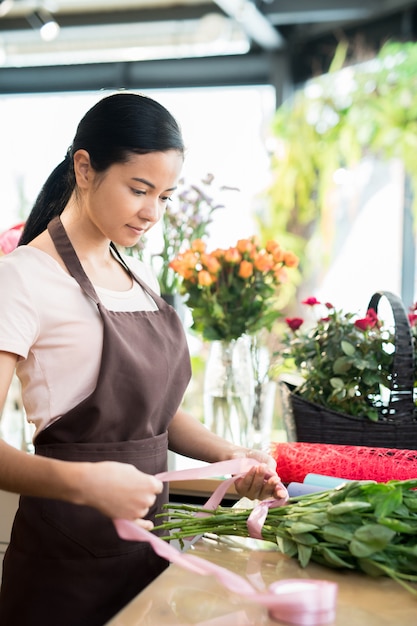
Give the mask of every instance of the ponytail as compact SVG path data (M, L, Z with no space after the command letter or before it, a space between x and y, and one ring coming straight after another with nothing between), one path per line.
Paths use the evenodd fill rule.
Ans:
M61 214L67 203L74 188L75 182L71 157L68 151L64 160L55 168L46 181L43 186L26 221L25 226L18 245L24 245L31 241L47 228L48 222L56 216Z

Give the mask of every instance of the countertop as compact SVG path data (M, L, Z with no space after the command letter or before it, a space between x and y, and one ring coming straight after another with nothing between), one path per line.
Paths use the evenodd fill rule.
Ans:
M302 570L295 558L291 559L275 551L253 550L252 546L266 547L264 542L258 544L255 540L249 540L251 548L242 541L243 546L230 546L211 539L201 538L188 549L195 555L213 562L265 586L277 580L293 578L306 579L325 579L338 583L338 595L336 617L331 626L417 626L417 598L390 579L383 577L375 579L355 572L341 572L313 564ZM284 625L280 622L270 620L266 609L226 589L212 576L197 575L177 565L170 565L165 572L161 575L117 615L106 626L175 626L179 625L220 626L245 626Z

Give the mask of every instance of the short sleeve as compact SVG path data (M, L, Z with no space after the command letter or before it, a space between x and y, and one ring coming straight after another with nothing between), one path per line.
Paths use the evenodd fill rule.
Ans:
M39 331L39 320L38 315L34 308L32 299L28 287L30 283L30 272L20 265L14 254L10 254L0 258L0 296L1 300L0 313L0 350L11 352L20 356L26 358L32 345L35 341Z

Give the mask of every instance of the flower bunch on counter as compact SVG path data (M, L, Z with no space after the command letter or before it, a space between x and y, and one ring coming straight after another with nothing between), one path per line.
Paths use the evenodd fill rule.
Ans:
M417 556L415 538L417 531L417 479L392 481L381 483L351 481L337 488L290 498L285 505L269 509L262 530L262 538L277 545L279 551L288 556L296 558L304 569L312 561L329 568L343 570L360 571L372 577L388 576L417 596ZM166 505L167 512L158 517L169 516L158 528L171 532L164 540L180 540L202 534L249 537L248 519L253 509L220 507L213 511L188 505Z
M283 338L284 349L281 357L286 364L293 367L301 376L303 381L295 392L303 398L334 410L356 416L364 416L374 421L378 421L378 407L383 404L383 388L389 389L393 362L394 342L394 334L392 329L386 327L373 309L369 309L364 317L337 309L330 303L321 303L313 296L303 301L304 305L313 309L317 315L315 324L306 327L302 317L286 318L289 331Z
M273 323L281 313L277 304L277 296L280 285L287 279L287 269L296 267L299 261L294 253L285 250L275 241L269 241L263 248L258 237L254 236L245 239L239 239L235 245L225 249L221 248L208 252L206 243L200 239L195 240L189 249L183 252L170 262L170 266L181 278L181 293L185 295L185 302L191 310L193 321L192 329L201 335L206 340L233 340L245 334L253 334L264 328L270 329Z

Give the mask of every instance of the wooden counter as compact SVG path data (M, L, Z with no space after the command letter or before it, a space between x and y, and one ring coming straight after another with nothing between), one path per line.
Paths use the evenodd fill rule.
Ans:
M193 554L213 562L267 586L274 581L288 578L327 579L338 583L338 597L336 618L332 626L417 626L417 598L387 577L375 579L357 573L336 571L313 564L304 569L300 568L296 560L287 558L275 551L251 550L246 547L232 547L205 539L200 539L190 549ZM140 594L106 626L174 626L178 625L223 626L248 626L281 625L282 622L272 621L268 617L266 609L228 591L213 576L199 576L175 565L170 565L167 570Z

